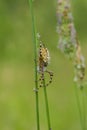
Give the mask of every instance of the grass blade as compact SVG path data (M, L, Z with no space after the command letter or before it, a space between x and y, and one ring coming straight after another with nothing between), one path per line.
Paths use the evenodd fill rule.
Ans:
M37 45L36 32L35 23L33 9L33 5L32 0L29 0L30 8L31 15L32 21L32 31L33 41L34 49L34 53L35 67L35 87L36 101L36 111L37 125L37 130L40 130L39 117L39 108L38 95L38 80L37 67Z

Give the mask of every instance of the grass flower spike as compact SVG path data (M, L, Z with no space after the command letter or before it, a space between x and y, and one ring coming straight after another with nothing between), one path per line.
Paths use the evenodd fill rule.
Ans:
M75 76L74 81L78 83L81 88L84 86L83 84L85 73L85 60L83 55L82 54L80 44L77 42L78 43L76 49L76 53L74 63Z
M74 26L73 19L71 11L71 7L69 1L70 0L58 0L57 13L57 22L58 20L57 26L58 24L57 28L58 36L59 36L58 47L64 54L70 58L71 58L73 57L76 46L76 31Z
M70 1L68 0L58 0L57 13L58 24L57 28L59 40L58 44L58 48L66 55L70 58L72 58L74 60L74 64L75 76L74 81L78 81L79 82L83 80L84 79L85 71L85 65L84 58L81 51L81 47L79 41L77 37L76 29L75 28L72 14L71 10Z
M72 13L71 11L70 0L58 0L57 10L57 14L58 24L57 29L59 40L58 44L58 48L67 56L71 59L72 58L74 62L74 67L75 75L74 79L75 85L75 89L76 99L78 107L79 114L82 128L82 130L85 130L86 128L86 116L85 111L86 113L85 104L85 100L83 88L84 88L84 84L85 68L85 61L81 51L81 47L79 41L77 37L77 35L74 24ZM81 91L81 95L80 96L78 92L78 88L77 86L79 85ZM82 104L79 97L81 96L82 98ZM82 109L83 107L83 111Z

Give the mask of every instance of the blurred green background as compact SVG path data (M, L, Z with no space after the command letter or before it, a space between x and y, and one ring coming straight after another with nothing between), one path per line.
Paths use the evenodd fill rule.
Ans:
M29 7L28 0L0 0L0 130L36 130L36 124L35 101L35 95L33 91L34 85L34 56L33 52L32 33L32 26ZM49 49L51 57L51 63L48 68L54 72L53 82L47 89L49 104L51 120L53 130L81 130L79 118L74 89L73 78L74 75L72 63L66 58L64 56L57 48L58 38L56 31L57 22L56 17L56 0L34 0L34 9L37 27L37 31L40 32L42 39ZM78 34L79 38L81 42L82 50L87 62L87 4L87 0L72 0L72 7L75 24ZM46 130L47 128L44 99L43 88L40 88L39 92L40 122L41 126L41 130ZM85 96L87 100L87 98L87 89L85 86ZM87 73L86 78L87 80Z

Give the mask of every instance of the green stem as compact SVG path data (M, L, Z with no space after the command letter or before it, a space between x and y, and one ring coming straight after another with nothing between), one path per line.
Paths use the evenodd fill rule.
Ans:
M38 84L37 80L38 82L37 68L37 41L36 36L35 23L33 9L33 5L32 0L29 0L30 7L32 22L32 32L33 40L34 48L34 52L35 66L35 87L36 101L36 111L37 125L37 130L40 130L39 117L39 108L38 95Z
M81 89L82 96L82 100L83 112L83 124L84 130L86 130L86 112L85 103L85 99L84 95L85 97L84 92L84 86L82 90Z
M50 120L49 107L48 103L47 92L45 82L45 78L43 81L43 86L45 99L46 108L47 120L48 126L48 130L52 130Z
M80 103L78 92L77 88L78 90L76 83L75 86L75 93L77 104L79 112L80 120L82 130L84 130L83 123L82 115Z

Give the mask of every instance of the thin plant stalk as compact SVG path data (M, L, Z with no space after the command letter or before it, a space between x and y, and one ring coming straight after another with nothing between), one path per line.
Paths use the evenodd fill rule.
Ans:
M30 8L31 15L32 21L32 31L33 41L34 49L34 53L35 67L35 87L36 101L36 114L37 126L37 130L40 130L39 117L39 107L38 94L38 80L37 67L37 44L36 33L35 22L34 18L33 5L32 0L29 0Z
M85 96L84 89L83 87L81 91L82 95L82 100L83 112L83 124L84 130L86 130L86 110L85 106L86 108L85 103Z
M75 93L77 104L78 109L79 113L80 121L82 130L84 130L83 120L82 115L81 107L79 97L78 91L77 88L78 90L76 83L74 89L75 87Z
M48 130L52 130L50 120L49 108L48 101L47 92L45 82L45 78L43 78L43 84L44 94L45 100L46 110L47 118Z

